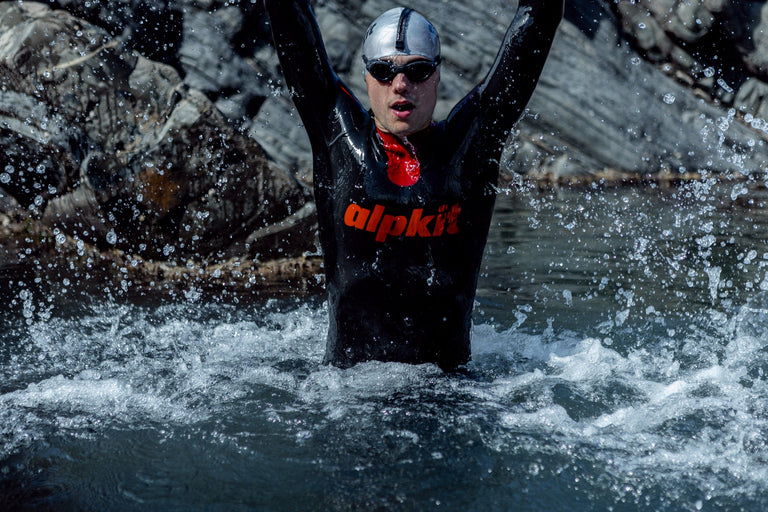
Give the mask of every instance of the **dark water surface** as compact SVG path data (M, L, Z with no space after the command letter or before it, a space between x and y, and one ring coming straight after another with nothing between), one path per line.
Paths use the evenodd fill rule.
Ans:
M473 360L465 374L447 375L435 367L369 362L344 371L321 365L327 321L323 298L238 305L180 299L174 303L140 304L77 294L77 283L66 284L65 300L48 298L41 283L21 281L10 269L0 269L0 290L5 306L0 323L0 510L115 511L304 511L308 510L605 511L768 510L768 228L765 189L750 190L747 183L699 183L673 188L594 188L540 192L531 188L500 195L479 288L473 334Z

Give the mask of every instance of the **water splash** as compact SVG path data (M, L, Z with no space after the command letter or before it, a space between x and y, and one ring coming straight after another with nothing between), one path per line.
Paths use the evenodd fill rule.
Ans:
M635 191L591 195L582 201L563 191L558 203L536 198L499 204L499 230L492 233L485 277L481 279L473 337L473 360L464 374L445 374L435 367L372 362L344 370L321 365L327 325L325 306L306 302L232 306L195 300L157 306L82 300L63 304L37 296L31 282L15 289L11 314L4 316L0 360L0 494L47 487L59 500L81 495L88 508L285 509L285 496L299 495L292 509L356 510L362 507L407 510L444 506L469 510L510 509L651 509L656 510L765 508L764 483L768 466L764 399L768 361L764 341L768 304L759 287L766 277L761 216L755 209L722 224L718 209L703 208L697 193L718 194L716 187L688 188L659 195ZM695 240L712 235L714 242L702 245ZM540 225L531 229L532 207Z

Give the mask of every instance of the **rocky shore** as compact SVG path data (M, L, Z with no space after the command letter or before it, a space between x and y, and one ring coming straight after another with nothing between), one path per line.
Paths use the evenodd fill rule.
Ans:
M116 291L227 289L287 293L314 289L321 270L315 247L310 156L307 138L286 94L261 3L249 0L110 0L103 2L59 0L43 2L0 1L0 270L22 268L36 276L48 275L50 268L70 268L79 280L98 274ZM768 103L768 18L764 2L641 0L634 2L575 0L566 3L566 14L538 88L501 161L502 179L511 184L531 179L547 186L600 181L639 183L719 177L761 182L768 155ZM482 78L516 9L515 1L463 2L439 0L414 0L408 4L428 16L439 29L445 55L437 117L441 117ZM373 17L396 4L382 0L329 0L313 3L335 69L362 101L365 97L359 47L363 32Z
M213 300L227 303L248 302L270 298L308 296L322 292L323 278L322 259L315 254L257 262L251 259L236 257L214 263L191 259L184 262L163 260L154 261L117 249L102 249L26 218L13 218L0 212L0 282L8 289L0 291L3 295L31 288L43 290L48 298L69 295L74 287L76 294L139 300L154 299L177 300Z

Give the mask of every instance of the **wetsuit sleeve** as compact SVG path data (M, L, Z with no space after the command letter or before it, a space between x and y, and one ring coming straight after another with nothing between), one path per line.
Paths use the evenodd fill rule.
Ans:
M320 141L315 138L326 132L329 114L333 109L340 86L340 81L330 65L316 20L308 0L263 0L268 15L274 42L288 90L304 123L313 145Z
M466 99L457 106L459 110L464 103L474 103L479 110L482 121L482 132L483 144L487 146L495 139L500 147L505 141L510 131L521 115L534 91L547 57L558 26L563 16L564 0L520 0L517 12L506 33L502 45L490 70L478 87L470 93Z

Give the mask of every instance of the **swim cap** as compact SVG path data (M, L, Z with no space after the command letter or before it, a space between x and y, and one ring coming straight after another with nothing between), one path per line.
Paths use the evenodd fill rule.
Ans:
M412 9L400 7L386 11L372 22L367 31L363 46L363 61L368 61L396 55L419 55L435 61L440 55L440 45L437 32L433 25L423 16Z

